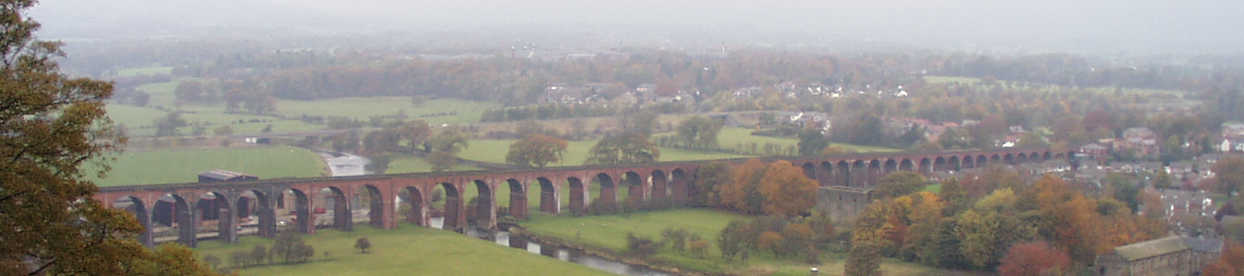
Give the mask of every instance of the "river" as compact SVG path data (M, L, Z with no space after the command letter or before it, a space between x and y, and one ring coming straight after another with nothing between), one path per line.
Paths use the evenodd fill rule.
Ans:
M603 271L619 275L642 276L668 276L668 273L652 270L642 266L632 265L582 253L577 250L570 250L563 248L544 248L541 244L531 241L510 243L510 233L506 231L497 231L491 234L471 228L466 234L472 237L492 241L500 246L522 249L530 253L542 255L582 265ZM430 226L437 229L441 229L443 222L443 218L439 217L428 218Z

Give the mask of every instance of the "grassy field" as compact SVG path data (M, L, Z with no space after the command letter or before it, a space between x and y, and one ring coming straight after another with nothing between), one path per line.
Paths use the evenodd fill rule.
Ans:
M761 147L767 144L776 144L785 147L798 145L798 139L790 137L776 137L752 135L753 129L734 127L723 127L718 136L718 145L723 148L731 149L749 144L754 143ZM832 145L859 152L894 152L899 151L899 149L838 143L832 143ZM670 133L659 135L675 135Z
M325 174L326 168L319 156L312 152L304 149L286 146L191 150L178 150L125 152L117 156L116 162L111 162L112 170L105 179L93 179L98 186L106 186L192 182L197 181L197 173L212 169L223 169L254 174L262 179L284 177L313 177Z
M148 107L113 104L108 105L109 114L116 123L125 125L131 136L149 136L155 133L153 121L167 114L166 110L175 110L184 112L182 116L189 123L206 123L208 132L217 127L227 125L233 128L235 134L260 134L267 126L272 125L271 132L278 133L312 131L326 128L326 125L309 123L296 119L304 116L340 116L365 121L372 116L387 116L405 114L410 119L423 119L434 125L445 124L469 124L478 122L483 110L497 104L451 99L430 100L420 105L413 105L408 97L378 97L329 99L312 101L278 100L276 114L284 117L229 113L223 104L176 104L174 91L180 80L142 85L137 88L152 95ZM190 135L193 129L189 126L178 129L181 135ZM452 111L452 115L435 115Z
M389 169L385 172L390 174L401 173L411 173L428 172L432 171L432 164L422 158L411 156L402 156L393 159L390 164ZM461 171L478 170L479 168L467 165L459 165L451 169L451 171Z
M149 66L147 67L135 67L122 69L117 71L117 76L124 77L128 77L146 75L157 75L170 74L173 68L174 67L168 66Z
M411 119L422 119L432 124L466 124L479 122L484 110L497 106L499 104L453 99L442 99L430 100L419 105L413 104L409 97L354 97L308 101L280 100L277 105L277 112L287 116L299 117L303 115L332 116L350 117L360 120L366 120L372 116L382 116L403 113ZM433 116L439 113L455 113L451 115Z
M609 275L601 271L512 248L503 247L491 242L472 238L454 232L418 227L402 223L397 230L381 230L365 225L357 225L353 231L320 230L304 238L316 251L313 261L305 264L256 267L240 271L240 275L326 275L337 276L360 275ZM247 235L235 244L226 244L214 241L202 242L195 251L200 258L210 254L228 262L231 252L250 251L256 244L271 248L272 240ZM360 254L352 247L358 237L367 237L373 246L370 254ZM331 256L325 259L325 252Z
M495 163L505 163L505 157L509 147L515 140L492 140L483 139L469 141L469 146L458 155L464 159ZM661 152L660 161L679 161L720 159L746 157L741 155L699 152L667 148L660 148ZM575 166L582 165L586 160L591 147L598 141L592 140L590 141L570 141L562 161L548 166Z
M666 247L653 257L658 260L709 272L749 275L808 275L809 265L796 260L775 259L767 254L754 254L746 264L723 261L714 241L718 233L730 221L749 217L721 211L702 209L679 209L673 210L637 213L626 215L592 216L588 217L552 216L538 215L530 221L522 223L526 231L542 236L554 237L568 242L584 244L593 247L609 249L618 252L624 251L626 244L626 234L630 232L656 240L660 239L660 232L667 227L683 228L710 241L709 256L703 260L676 253ZM884 275L912 275L929 274L933 275L962 274L956 271L945 271L920 265L886 259L882 267ZM822 257L821 275L842 275L845 257L828 254Z

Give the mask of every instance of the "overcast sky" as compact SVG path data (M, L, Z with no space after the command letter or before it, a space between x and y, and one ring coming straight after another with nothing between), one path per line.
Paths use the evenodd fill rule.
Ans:
M819 39L878 41L933 47L961 47L970 46L1059 50L1152 51L1188 53L1215 52L1239 53L1243 48L1244 0L1057 0L1035 1L959 0L763 1L701 0L554 1L546 0L510 1L450 0L213 0L46 0L30 14L45 25L45 35L52 37L113 36L139 37L176 34L189 29L227 32L240 29L336 32L437 31L469 32L483 28L535 32L550 29L595 32L688 32L734 38L763 37L772 34Z

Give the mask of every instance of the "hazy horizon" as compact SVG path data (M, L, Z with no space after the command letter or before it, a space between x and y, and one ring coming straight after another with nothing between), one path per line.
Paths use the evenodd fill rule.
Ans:
M750 1L526 1L522 2L462 1L410 1L366 0L349 2L314 0L226 0L206 2L183 0L118 0L114 1L66 0L43 2L29 14L44 25L42 35L47 38L134 39L170 36L206 36L327 35L397 33L438 33L472 35L515 34L504 39L532 34L550 34L576 40L582 34L604 36L623 45L641 40L702 41L823 44L876 42L935 49L1043 51L1144 54L1166 54L1239 53L1244 41L1232 28L1243 25L1244 3L1221 1L1048 1L1037 4L1018 4L979 0L923 1L882 0L861 2L823 1L754 2Z

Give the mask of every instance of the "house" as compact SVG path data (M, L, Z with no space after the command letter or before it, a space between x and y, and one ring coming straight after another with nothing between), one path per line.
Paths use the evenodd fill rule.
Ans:
M1159 153L1156 133L1146 127L1128 128L1123 133L1123 139L1115 144L1116 150L1132 150L1139 156L1154 156Z
M258 177L248 174L218 169L214 169L198 174L198 183L223 182L246 181L258 180Z
M1109 155L1109 149L1099 144L1095 143L1092 143L1081 146L1077 152L1095 159Z
M1114 248L1110 254L1097 256L1095 266L1099 275L1121 276L1126 275L1130 276L1134 275L1173 276L1198 275L1204 265L1214 261L1220 253L1223 243L1220 239L1197 238L1178 236L1171 236L1163 238L1125 245Z
M1225 138L1244 138L1244 123L1238 122L1227 122L1222 124L1222 136Z

